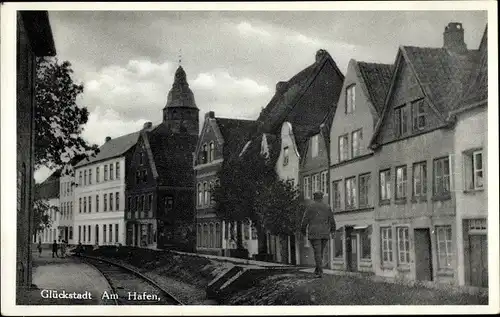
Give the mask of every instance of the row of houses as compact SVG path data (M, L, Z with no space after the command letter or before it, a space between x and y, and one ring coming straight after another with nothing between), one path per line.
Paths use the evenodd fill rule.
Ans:
M486 29L478 49L468 49L464 40L464 30L461 23L448 23L443 33L443 48L399 46L394 64L381 64L351 60L344 76L331 56L324 50L317 51L315 62L288 80L277 84L275 94L256 121L217 118L213 112L207 112L195 155L197 227L197 248L199 252L225 255L236 227L217 218L210 192L223 161L232 155L243 155L253 147L267 153L280 178L295 181L306 201L311 199L313 192L322 191L334 212L337 225L337 235L330 243L326 261L331 269L369 272L386 277L486 286L488 282L487 253L486 156L487 110L487 40ZM298 234L291 237L268 237L268 250L274 261L304 265L313 265L312 249L305 238ZM257 253L256 235L244 228L244 237L250 256Z
M140 131L113 139L107 138L98 155L80 162L74 166L75 179L59 177L59 203L64 216L51 227L60 229L55 234L75 243L106 245L115 243L152 248L174 247L219 255L230 255L235 246L236 223L223 221L217 217L212 190L224 161L258 151L267 156L281 178L293 181L300 189L302 198L307 202L317 190L323 192L334 213L337 224L335 239L330 241L325 261L330 269L371 272L380 276L483 286L487 285L486 127L487 89L487 42L486 29L478 49L468 49L464 41L464 30L460 23L449 23L443 33L443 48L400 46L393 65L350 60L345 76L327 51L317 50L314 62L287 81L277 82L275 94L255 121L217 117L213 111L206 112L200 133L197 107L182 67L178 69L164 109L162 122L155 126L148 122ZM298 234L291 236L267 236L268 250L272 261L301 265L312 265L314 261L311 247L306 238ZM241 227L243 240L250 257L257 256L257 232L249 220Z

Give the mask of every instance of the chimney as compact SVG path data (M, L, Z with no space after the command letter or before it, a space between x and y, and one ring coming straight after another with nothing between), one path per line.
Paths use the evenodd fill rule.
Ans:
M143 126L143 129L146 130L151 129L152 127L152 122L145 122Z
M276 86L276 92L280 92L286 87L287 83L286 81L281 81L277 83Z
M111 140L111 137L107 136L105 139L105 143Z
M215 116L214 111L210 111L205 114L205 119L208 118L215 118Z
M315 61L316 63L320 62L324 56L328 54L326 50L322 49L320 49L316 52Z
M458 53L463 53L467 51L467 47L464 40L464 30L461 23L455 22L451 22L445 27L445 31L443 33L443 47L451 51Z

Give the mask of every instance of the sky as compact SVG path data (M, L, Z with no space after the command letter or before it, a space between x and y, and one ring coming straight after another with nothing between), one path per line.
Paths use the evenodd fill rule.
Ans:
M461 22L465 30L465 41L468 48L477 49L487 22L487 11L266 11L48 11L59 61L70 61L74 73L74 81L84 85L84 92L78 100L78 105L87 107L90 115L82 136L90 143L102 145L106 136L116 137L139 130L147 120L159 124L180 58L200 112L200 124L206 112L214 111L216 116L243 119L256 119L261 109L266 106L274 93L277 82L286 80L314 62L317 49L326 49L344 74L350 59L369 62L393 63L400 45L439 47L443 46L443 31L448 22ZM42 181L51 173L46 168L35 172L36 182Z

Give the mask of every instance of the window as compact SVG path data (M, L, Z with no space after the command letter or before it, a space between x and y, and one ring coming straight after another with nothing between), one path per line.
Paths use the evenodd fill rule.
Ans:
M361 150L362 130L361 129L354 131L352 134L352 149L351 147L352 158L354 158L360 155L361 154Z
M206 144L203 145L202 158L202 162L203 164L207 163L208 159L208 155L207 146Z
M138 170L136 170L136 176L135 178L136 184L140 184L141 176L140 171Z
M72 240L73 238L73 228L71 225L69 228L69 240Z
M109 196L109 211L113 211L113 193L110 193Z
M89 174L88 183L89 185L92 184L92 169L89 169Z
M335 181L333 182L332 183L332 205L334 210L339 210L341 207L341 200L340 185L341 181Z
M198 206L202 206L203 196L202 188L202 184L200 183L198 183Z
M112 243L113 241L113 225L111 224L109 224L109 242Z
M92 226L88 225L88 242L91 242L91 227Z
M401 167L396 167L396 199L404 199L406 198L407 186L407 167L405 166L399 166Z
M335 235L335 258L342 258L343 256L343 231L342 229L338 229Z
M144 195L141 195L140 197L139 204L139 208L138 208L141 213L141 215L144 210L144 203L145 199Z
M319 139L319 135L314 135L311 139L311 154L313 158L318 156Z
M251 231L251 239L253 240L257 240L258 238L257 230L255 226L253 225L252 224Z
M99 195L96 195L96 212L99 212Z
M438 259L438 269L443 270L447 270L452 269L453 250L452 247L452 231L451 226L436 226L437 247Z
M129 196L127 199L127 209L130 211L132 208L132 197Z
M147 241L148 244L152 244L153 242L153 224L148 224L148 228Z
M139 164L142 165L143 165L144 161L144 154L145 153L141 152L139 154Z
M288 147L284 147L283 152L283 166L284 166L288 165L289 161L289 149Z
M385 170L380 172L380 194L379 192L380 197L380 201L389 201L391 196L390 175L390 170Z
M359 206L361 207L365 207L370 205L369 202L370 198L370 180L371 176L370 173L368 173L359 176Z
M165 209L166 213L168 213L173 210L173 197L169 196L167 196L165 202ZM151 195L150 197L152 197Z
M355 111L355 85L352 85L346 88L346 115Z
M113 180L115 175L114 174L114 164L112 163L110 164L109 165L109 175L110 180Z
M96 183L99 183L100 181L100 168L98 165L96 168Z
M87 185L87 172L85 169L84 174L84 185Z
M108 166L106 165L104 165L104 181L107 181L108 179Z
M87 226L84 225L83 228L83 241L86 242L87 241L86 238L86 232Z
M90 195L88 198L88 202L89 212L90 214L92 209L91 197Z
M120 179L120 162L116 162L116 179Z
M209 186L210 194L210 200L209 204L212 206L214 206L216 204L215 197L215 184L214 182L210 182Z
M119 224L115 224L115 242L118 243L119 241Z
M397 136L404 136L409 132L408 128L409 114L409 107L406 105L403 106L395 109L394 117L396 133Z
M484 188L483 169L483 150L477 150L472 152L465 152L463 156L464 160L464 179L465 181L464 190L475 190Z
M309 199L311 198L310 191L310 178L311 177L307 176L305 177L304 178L304 197L305 199Z
M409 228L407 227L397 227L398 250L398 262L399 264L408 265L410 262L409 241Z
M469 234L476 233L486 233L487 227L487 219L485 218L481 218L479 219L471 219L467 221L468 223L468 230Z
M85 196L83 199L83 209L84 207L83 212L86 213L87 211L87 199Z
M413 164L413 197L418 198L426 198L427 180L426 162L420 162L418 163Z
M450 194L450 177L449 158L447 157L434 160L434 195L438 196L442 196Z
M325 196L328 195L328 187L327 189L328 181L328 175L327 171L325 171L321 173L321 185L320 190Z
M70 217L73 217L73 204L74 203L70 202Z
M79 171L79 185L80 185L84 184L82 182L82 171Z
M210 142L209 149L209 161L212 162L215 158L215 149L214 142Z
M319 191L320 183L319 174L314 174L312 177L312 192L313 194Z
M103 197L103 211L107 211L107 194L104 194Z
M345 181L345 192L346 198L345 196L346 209L351 209L356 208L356 177L350 177L352 178L347 178Z
M424 104L424 100L422 99L418 101L417 101L412 104L413 118L413 130L421 130L425 128L426 122L425 111Z
M209 194L210 196L208 185L205 181L203 184L204 200L203 204L206 205L208 205L210 200L209 199Z
M82 232L81 228L82 229L80 225L78 227L78 241L80 242L82 241L81 239L82 237L81 232L82 234L81 230Z
M103 226L103 242L106 243L107 229L107 227L105 223Z
M347 134L339 137L339 149L338 147L339 155L339 163L348 159L348 136Z
M116 204L115 208L116 206L115 210L118 211L120 209L120 205L119 192L116 192L115 197Z
M134 205L133 210L136 211L138 210L139 201L139 198L137 196L135 197L134 198L134 202L133 207Z
M371 226L362 230L360 233L360 239L361 253L360 255L361 259L370 259L371 257Z
M393 261L392 244L392 228L388 227L382 227L381 230L381 239L382 263L392 263Z
M145 183L147 183L147 170L143 170L142 173L142 181Z

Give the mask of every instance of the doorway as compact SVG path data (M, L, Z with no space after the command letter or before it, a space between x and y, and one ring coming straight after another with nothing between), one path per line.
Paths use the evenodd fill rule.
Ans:
M469 275L469 284L473 286L484 287L488 287L488 272L487 239L487 235L483 234L470 234L469 237L469 252L470 256L469 258L470 262L469 267L470 270Z
M417 280L428 281L432 281L433 275L431 245L430 232L428 228L414 229L415 253L416 277Z

